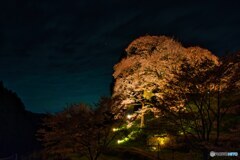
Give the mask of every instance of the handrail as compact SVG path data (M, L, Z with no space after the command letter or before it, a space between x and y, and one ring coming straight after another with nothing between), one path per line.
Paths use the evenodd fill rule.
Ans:
M13 154L15 155L11 155L7 157L1 158L0 159L1 160L17 160L18 158L17 159L17 154Z

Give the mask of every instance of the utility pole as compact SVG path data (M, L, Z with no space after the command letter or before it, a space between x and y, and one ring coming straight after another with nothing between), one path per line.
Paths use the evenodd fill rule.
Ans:
M144 121L145 107L144 102L141 102L142 107L141 112L141 121L140 128L143 128L144 126Z
M157 159L160 160L160 144L158 142L157 151Z

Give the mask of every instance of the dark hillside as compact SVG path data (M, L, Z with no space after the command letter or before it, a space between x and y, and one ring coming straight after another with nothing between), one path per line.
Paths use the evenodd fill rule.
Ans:
M0 155L18 154L22 154L30 152L39 149L40 145L38 141L37 141L35 137L35 133L41 120L44 115L40 114L33 113L25 110L25 106L21 100L17 95L17 94L5 88L2 82L0 82Z

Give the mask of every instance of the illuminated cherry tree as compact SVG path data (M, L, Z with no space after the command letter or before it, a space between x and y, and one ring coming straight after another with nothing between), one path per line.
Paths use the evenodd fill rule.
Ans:
M151 101L164 102L164 97L163 93L166 93L167 86L172 84L168 83L173 80L174 74L175 72L179 72L181 64L187 61L192 66L202 62L203 60L208 59L212 61L216 64L218 64L218 58L212 54L208 50L197 47L191 47L187 48L183 47L180 43L170 38L163 36L145 36L139 38L135 40L126 48L127 56L114 66L114 73L113 75L115 79L113 97L118 95L122 97L122 105L127 109L130 105L137 104L141 104L141 108L133 115L141 118L141 127L145 126L144 125L144 116L145 112L151 111L156 113L160 111L153 105L155 104ZM178 109L183 106L183 102L179 102L179 106L172 106L173 109Z

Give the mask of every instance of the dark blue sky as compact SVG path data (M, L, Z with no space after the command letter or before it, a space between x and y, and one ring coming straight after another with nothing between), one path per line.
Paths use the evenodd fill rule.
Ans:
M23 101L27 109L36 112L53 112L62 110L68 104L81 101L89 103L97 102L98 98L105 95L110 95L110 85L112 81L112 67L120 58L128 44L136 38L147 34L152 35L167 35L173 37L181 42L185 45L198 45L207 48L217 55L221 55L227 52L232 52L240 49L240 12L238 2L214 1L206 3L199 3L195 1L190 2L177 0L173 1L131 0L72 0L67 1L35 0L7 0L0 2L0 78L8 88L16 92Z

